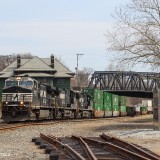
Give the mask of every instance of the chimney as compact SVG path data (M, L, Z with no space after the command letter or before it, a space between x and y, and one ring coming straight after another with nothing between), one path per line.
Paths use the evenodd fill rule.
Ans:
M18 69L21 65L21 58L19 54L17 56L17 67Z
M54 56L55 55L51 54L51 67L54 68Z

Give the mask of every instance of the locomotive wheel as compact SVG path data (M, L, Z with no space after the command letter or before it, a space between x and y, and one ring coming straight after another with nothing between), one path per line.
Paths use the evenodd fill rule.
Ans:
M61 118L64 119L64 112L62 110L61 114Z
M15 118L17 113L15 109L13 109L12 108L11 113L12 118Z
M95 114L96 113L92 112L92 118L95 118Z
M83 118L83 112L81 112L80 115L81 118Z
M77 117L77 112L74 112L74 119L78 118Z
M88 118L93 118L93 113L91 112L89 112L90 117Z
M53 119L56 119L56 114L54 110L53 113L52 111Z
M30 118L32 113L32 112L31 108L27 105L26 104L28 118Z
M40 111L38 111L40 110L36 111L35 116L36 114L36 119L38 120L40 115Z

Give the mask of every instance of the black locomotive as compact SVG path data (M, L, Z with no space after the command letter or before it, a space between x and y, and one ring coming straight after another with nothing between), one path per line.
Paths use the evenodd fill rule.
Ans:
M84 94L85 93L76 92L72 90L61 89L44 84L39 83L35 79L28 77L23 76L25 77L12 77L8 78L5 82L5 85L2 91L2 119L5 121L20 121L29 120L48 119L67 118L88 117L92 117L93 115L92 105L92 100L91 96Z

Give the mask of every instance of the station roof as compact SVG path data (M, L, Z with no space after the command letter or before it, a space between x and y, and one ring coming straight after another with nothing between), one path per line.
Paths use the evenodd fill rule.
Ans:
M55 58L54 61L54 68L51 67L51 58L40 58L36 56L30 59L21 59L21 64L19 68L17 68L17 60L16 60L2 71L1 73L0 71L0 78L7 78L9 77L17 74L21 76L26 74L32 77L54 77L61 78L59 77L68 78L72 78L74 75L74 73L72 72L65 66L59 61Z
M49 64L47 64L41 59L37 57L32 57L34 58L30 59L25 63L18 68L15 69L15 71L27 71L25 70L30 71L28 70L33 71L38 71L36 70L41 71L39 70L46 71L56 71L56 70L50 67Z

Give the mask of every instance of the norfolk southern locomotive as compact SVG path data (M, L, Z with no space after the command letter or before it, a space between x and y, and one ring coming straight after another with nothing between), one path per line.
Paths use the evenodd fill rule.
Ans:
M7 122L10 121L20 121L29 120L48 119L65 118L90 117L93 115L93 111L91 106L92 102L91 96L79 93L72 90L65 90L59 89L55 87L51 87L51 86L39 83L35 79L28 77L10 77L5 81L5 85L2 91L2 119Z

